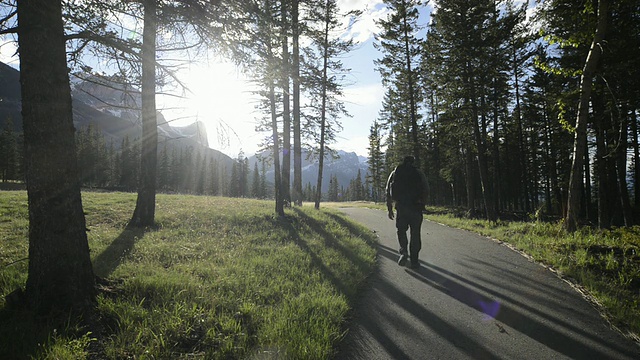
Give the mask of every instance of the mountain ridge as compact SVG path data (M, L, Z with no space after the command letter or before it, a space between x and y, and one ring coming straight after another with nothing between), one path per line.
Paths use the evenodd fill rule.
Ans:
M131 140L142 138L142 130L140 112L141 98L139 92L116 85L103 83L105 80L87 75L82 79L72 82L73 117L76 130L92 125L100 129L107 143L113 141L114 147L119 147L122 141L127 137ZM200 120L185 126L171 126L161 112L157 112L159 152L165 142L184 147L191 146L198 150L206 153L210 158L222 160L230 171L236 160L218 150L209 147L205 124ZM0 123L8 120L13 122L12 127L18 134L22 132L20 81L19 71L8 65L0 62ZM366 158L358 155L354 152L338 151L338 158L326 157L324 162L322 191L327 192L331 176L335 175L340 186L348 187L350 181L356 178L359 169L363 182L368 169ZM318 164L317 159L309 159L308 153L303 154L302 174L303 188L309 183L313 186L317 184ZM248 157L250 169L253 170L254 164L270 153L262 152ZM274 175L273 167L269 166L266 173L267 181L273 183ZM292 170L290 184L294 183Z

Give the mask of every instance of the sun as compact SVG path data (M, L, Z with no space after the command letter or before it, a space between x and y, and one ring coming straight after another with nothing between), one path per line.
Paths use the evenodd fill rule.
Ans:
M233 157L237 156L241 149L246 155L251 155L257 151L262 134L255 132L256 119L259 115L255 108L259 97L255 93L256 88L242 72L233 64L225 62L218 62L206 64L195 64L179 72L178 77L188 88L183 97L178 100L168 97L162 102L165 110L161 110L167 119L172 121L172 125L183 125L198 121L204 122L207 130L209 146Z

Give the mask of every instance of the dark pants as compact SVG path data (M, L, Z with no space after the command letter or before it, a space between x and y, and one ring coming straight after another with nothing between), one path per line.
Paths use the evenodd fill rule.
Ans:
M418 259L418 254L421 249L421 226L423 219L422 208L418 206L404 206L401 204L396 204L396 224L398 239L400 247L400 253L404 254L408 253L411 258L412 262L417 263ZM410 243L407 237L407 232L410 228ZM410 247L407 249L407 244Z

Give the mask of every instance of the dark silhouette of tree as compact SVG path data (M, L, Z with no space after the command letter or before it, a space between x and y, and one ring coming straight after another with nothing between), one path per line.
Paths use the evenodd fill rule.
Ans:
M67 310L81 311L93 306L95 299L94 277L89 252L78 174L71 101L71 95L66 56L61 1L21 1L17 2L18 20L18 38L20 50L21 71L20 75L27 178L27 190L29 201L29 266L26 287L27 302L36 313L44 314Z
M577 116L575 128L575 135L573 149L573 159L569 184L569 193L567 203L567 214L565 220L565 226L568 231L574 231L577 229L580 216L580 209L582 190L582 179L584 160L586 149L586 134L589 110L589 103L591 95L591 82L594 76L595 71L602 53L603 43L608 21L608 0L598 0L598 22L592 43L585 62L580 81L580 96Z

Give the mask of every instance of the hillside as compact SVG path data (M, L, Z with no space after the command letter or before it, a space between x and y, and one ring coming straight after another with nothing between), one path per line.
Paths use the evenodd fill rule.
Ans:
M140 93L135 91L123 89L117 85L101 81L94 77L88 77L87 81L76 81L72 83L73 116L75 128L80 130L90 125L100 129L107 142L113 141L116 146L120 145L123 139L127 137L131 140L140 139L142 130L140 115ZM223 153L208 146L206 128L202 122L195 122L186 126L173 126L168 123L161 112L157 114L159 144L167 143L177 147L191 147L199 151L205 151L210 158L219 159L231 166L233 160ZM3 63L0 63L0 122L11 121L14 131L22 133L21 99L19 77L19 71Z

